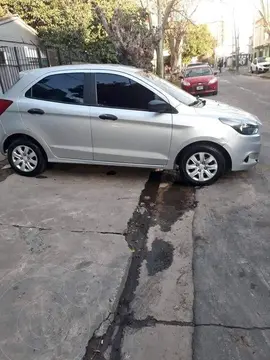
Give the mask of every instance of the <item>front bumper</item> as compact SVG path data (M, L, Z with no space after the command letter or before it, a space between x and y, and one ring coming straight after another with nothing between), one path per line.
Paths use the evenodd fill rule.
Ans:
M258 70L260 73L264 73L269 71L269 67L260 67L262 68L258 68Z
M232 171L238 171L247 170L257 164L259 160L259 156L261 148L261 138L259 134L251 136L239 135L231 144L230 142L230 147L224 146L229 153L231 157L232 165Z
M205 84L203 85L203 89L201 90L197 90L197 86L199 85L188 86L190 87L182 85L182 89L191 94L194 95L212 94L218 91L218 84L216 83L214 84L209 84L211 85Z

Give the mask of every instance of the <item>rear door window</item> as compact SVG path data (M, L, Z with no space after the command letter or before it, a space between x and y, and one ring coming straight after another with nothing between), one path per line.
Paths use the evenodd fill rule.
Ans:
M57 102L62 103L82 105L84 104L84 73L67 73L63 74L57 74L48 76L44 78L37 83L28 90L25 95L26 97L40 100Z

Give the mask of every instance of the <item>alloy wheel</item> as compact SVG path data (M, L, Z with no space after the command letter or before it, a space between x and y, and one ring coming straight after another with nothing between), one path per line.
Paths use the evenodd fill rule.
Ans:
M37 167L38 163L38 159L37 155L33 149L28 146L24 145L20 145L16 147L15 147L12 152L12 161L15 167L21 171L26 172L32 172Z
M206 152L198 152L189 157L189 158L186 163L186 171L189 177L193 180L201 182L205 182L210 180L211 179L217 174L218 168L218 164L216 158L212 155Z

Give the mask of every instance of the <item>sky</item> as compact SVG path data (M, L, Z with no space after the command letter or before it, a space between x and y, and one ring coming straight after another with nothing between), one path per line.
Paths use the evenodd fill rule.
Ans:
M233 12L235 13L235 21L239 31L240 51L248 51L248 41L253 32L253 24L254 18L257 12L256 7L260 0L196 0L200 2L197 10L193 17L195 22L202 23L210 23L223 20L225 25L224 36L225 47L228 52L232 47L232 38L234 29Z

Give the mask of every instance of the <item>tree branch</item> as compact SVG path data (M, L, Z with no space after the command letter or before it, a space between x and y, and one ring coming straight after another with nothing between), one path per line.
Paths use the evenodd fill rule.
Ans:
M171 0L166 7L163 18L162 25L162 29L163 33L165 31L168 20L169 17L172 11L174 6L178 0Z

